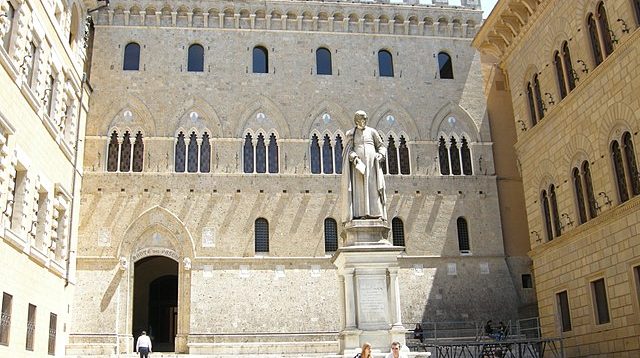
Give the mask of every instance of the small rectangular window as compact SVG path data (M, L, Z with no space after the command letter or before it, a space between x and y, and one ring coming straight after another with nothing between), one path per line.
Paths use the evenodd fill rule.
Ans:
M636 292L636 298L640 304L640 264L639 266L635 266L633 269L633 273L635 282Z
M4 345L8 345L9 341L9 335L11 322L12 300L12 295L8 294L9 293L4 292L2 302L1 320L0 329L0 344Z
M558 310L561 320L561 327L563 332L571 331L572 327L571 326L571 321L567 290L556 294Z
M55 355L56 342L57 326L57 315L53 313L50 313L49 335L48 344L48 354L51 355Z
M30 351L34 351L34 338L36 319L36 306L32 304L29 304L28 311L27 327L26 338L26 349Z
M533 288L533 282L531 274L522 274L522 288Z
M609 323L610 319L607 298L606 288L604 279L598 279L598 280L591 282L593 298L593 301L595 306L596 324L602 324Z

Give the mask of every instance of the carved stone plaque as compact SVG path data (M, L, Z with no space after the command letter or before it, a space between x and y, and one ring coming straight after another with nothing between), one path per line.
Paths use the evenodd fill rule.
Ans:
M358 296L359 322L361 326L387 324L388 320L387 294L386 285L386 280L384 276L380 277L358 277Z

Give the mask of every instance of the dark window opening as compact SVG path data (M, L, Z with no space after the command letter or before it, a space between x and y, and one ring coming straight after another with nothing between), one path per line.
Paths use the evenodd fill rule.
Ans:
M439 161L440 171L442 175L449 175L450 173L448 148L447 150L445 139L442 137L440 137L439 142L439 146L438 150L439 156Z
M310 156L310 162L311 170L312 174L321 174L321 165L320 150L318 138L314 133L311 139Z
M243 150L243 165L244 173L254 173L254 149L252 141L252 137L251 134L247 133L245 139Z
M128 172L131 168L131 145L130 134L127 130L124 134L123 139L120 150L120 172Z
M331 53L328 49L324 48L318 48L316 52L316 62L317 68L316 73L319 75L332 75L332 68Z
M400 170L401 174L405 175L409 175L410 173L410 162L409 153L405 138L402 135L400 138L399 152L400 162Z
M144 150L144 146L142 133L138 130L134 143L133 149L132 172L143 172Z
M191 132L189 139L188 149L187 164L187 171L190 173L194 173L198 171L198 151L197 136L195 132Z
M530 274L522 274L522 288L533 288L533 282L532 275Z
M118 133L114 130L111 135L109 144L108 148L107 171L114 172L118 170L118 158L119 152Z
M400 218L396 217L392 219L392 234L393 246L405 246L404 227L403 221Z
M183 133L184 132L180 132L177 138L175 150L175 172L185 172L185 164L186 148L185 137Z
M266 48L259 46L253 48L253 73L268 73L268 52Z
M441 52L438 55L439 70L439 74L441 79L452 79L454 78L453 73L452 61L450 56L447 53Z
M450 146L449 151L451 163L451 171L453 175L460 175L461 173L460 158L460 153L458 148L456 139L453 137L451 137L450 142Z
M571 326L571 321L569 304L567 291L564 291L557 294L557 300L558 308L561 320L561 327L563 332L571 331L572 327Z
M606 288L604 279L599 279L595 281L591 282L593 294L595 307L596 319L596 324L602 324L609 323L610 320L607 297Z
M392 56L390 52L386 50L381 50L378 52L379 72L380 77L394 77L393 60Z
M278 160L279 156L278 154L279 150L276 137L274 133L272 133L269 138L268 155L268 165L269 173L279 173L279 162Z
M466 252L470 251L470 246L468 228L467 222L465 218L459 217L457 220L457 229L458 237L459 251Z
M342 156L343 154L343 148L342 139L340 135L336 135L335 144L334 156L335 158L335 173L338 174L342 174L342 170L343 160Z
M322 165L324 174L333 174L333 151L332 149L329 135L325 135L324 137L322 151Z
M139 70L140 58L140 45L136 43L130 43L125 46L124 55L123 70L132 70L136 71Z
M396 147L394 138L390 135L388 139L387 152L387 156L386 160L388 167L388 173L395 175L399 173L398 166L398 155Z
M202 137L202 142L200 150L200 173L210 173L211 149L208 133L205 132Z
M188 64L187 68L189 72L202 72L204 68L204 47L198 44L194 44L189 47L188 52Z
M330 218L326 218L324 221L324 227L325 249L325 253L334 252L338 249L337 225L336 220Z
M461 153L462 164L463 174L466 175L471 175L473 174L472 169L472 165L470 151L466 137L462 137L461 144L462 142Z
M254 228L255 234L254 232L255 238L255 253L262 252L269 252L269 225L267 220L263 218L258 218L255 222Z

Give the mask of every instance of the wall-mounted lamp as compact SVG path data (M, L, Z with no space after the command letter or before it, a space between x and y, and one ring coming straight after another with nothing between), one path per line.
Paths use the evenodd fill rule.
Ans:
M576 62L582 65L582 67L581 71L584 73L588 73L589 71L589 70L586 65L586 64L583 60L579 59Z
M622 22L622 32L625 33L629 33L630 30L629 29L626 23L623 19L619 18L618 17L617 22Z
M536 231L532 231L529 233L536 236L536 240L534 241L538 242L541 242L542 240L538 232Z
M566 219L566 225L572 227L574 223L570 216L566 213L562 213L561 216L562 217Z
M50 88L46 88L43 93L43 97L42 95L41 100L42 101L44 106L46 106L48 101L48 92L49 94L51 93L51 89Z
M549 97L548 102L549 105L554 105L555 103L555 102L551 93L549 92L545 92L545 95Z
M612 202L611 200L605 192L603 191L604 192L599 192L599 196L603 197L604 201L604 204L610 207Z
M8 19L8 15L7 14L3 12L4 13L0 13L0 18L3 17L7 17Z
M28 234L35 237L35 233L34 231L37 226L37 221L32 221L30 228L30 231L29 229Z
M572 77L574 81L579 82L580 79L576 71L574 70L576 69L571 68L570 76Z
M27 70L27 62L29 58L29 60L33 57L30 55L25 55L21 64L20 67L24 75L26 76Z
M527 128L525 122L521 120L517 120L517 123L520 123L521 127L521 131L527 131Z
M618 40L614 31L610 29L609 30L609 34L613 43L616 44L618 44L619 40Z
M8 200L6 203L5 208L3 212L4 217L5 216L9 216L8 214L9 206L14 204L14 200Z

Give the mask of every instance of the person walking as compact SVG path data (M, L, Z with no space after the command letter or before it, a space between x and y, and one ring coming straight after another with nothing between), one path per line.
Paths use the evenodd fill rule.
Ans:
M152 350L152 344L150 338L146 335L146 331L142 331L140 336L138 338L136 344L136 351L140 353L140 358L148 358L149 354Z

